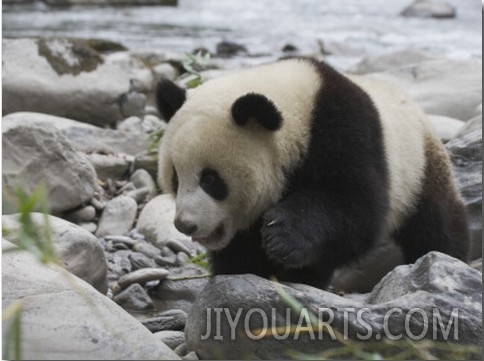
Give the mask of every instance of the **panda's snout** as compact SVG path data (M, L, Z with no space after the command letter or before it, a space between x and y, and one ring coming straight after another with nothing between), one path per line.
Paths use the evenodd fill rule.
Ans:
M177 217L174 222L175 228L182 233L183 233L189 236L196 232L198 228L197 225L187 221L182 220L182 219Z

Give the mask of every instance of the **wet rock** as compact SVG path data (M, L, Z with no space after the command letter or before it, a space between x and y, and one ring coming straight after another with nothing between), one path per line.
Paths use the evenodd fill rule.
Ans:
M45 216L40 213L31 213L31 218L40 231L46 226L46 218L50 229L54 248L57 255L68 271L90 284L100 292L105 294L107 290L107 264L104 252L99 241L94 235L82 228L57 217L51 216ZM14 243L18 242L19 230L18 215L2 215L2 221L3 235L8 240Z
M446 146L453 164L461 195L467 208L470 234L471 234L471 250L470 252L471 260L482 257L482 115L468 122L455 138L449 141Z
M3 186L7 189L5 194L12 193L16 186L30 194L42 183L46 184L47 196L50 209L54 214L75 208L90 200L98 188L95 170L83 155L77 152L65 137L52 126L46 125L41 126L36 124L24 125L2 118L2 174ZM14 209L4 208L4 213L13 213Z
M121 100L130 96L130 74L121 67L115 64L107 64L101 55L86 42L82 40L55 38L41 38L37 39L3 39L3 115L19 111L32 111L50 114L73 119L101 126L112 124L125 117L123 110L124 104Z
M428 114L440 115L466 121L475 115L475 110L482 101L482 61L477 59L463 60L456 60L440 59L442 60L427 61L402 67L370 75L393 84L407 92L421 105Z
M457 341L454 332L450 330L448 339L463 344L481 345L482 335L482 274L459 260L438 252L430 252L412 265L399 266L385 277L368 296L359 300L340 296L311 287L299 284L282 285L282 290L295 298L310 312L324 321L343 335L356 342L363 337L369 338L365 342L378 340L382 337L401 335L406 337L415 336L425 339L435 339L439 341L444 339L444 331L439 325L439 317L445 326L453 319L452 325L457 331ZM272 282L253 275L214 276L199 296L189 315L185 329L188 350L196 350L201 359L228 358L274 359L287 357L287 351L321 355L326 350L341 347L340 341L330 336L329 328L324 328L327 332L298 332L296 337L295 331L286 337L278 337L269 333L273 324L283 327L287 324L299 325L303 328L309 324L309 318L304 311L294 311L281 296ZM281 336L285 333L284 329L275 331ZM232 333L229 321L235 326ZM400 311L389 314L391 309ZM422 324L423 316L427 322ZM207 315L211 324L207 324Z
M133 272L123 276L119 278L118 283L121 288L125 288L130 285L135 283L144 284L150 281L157 280L162 280L166 278L170 273L170 272L162 268L142 268L144 269L139 269Z
M400 14L405 17L436 18L440 19L455 18L456 16L456 12L455 8L444 1L436 0L416 0L411 4L404 9Z
M153 302L144 288L136 283L132 284L126 288L113 297L114 301L125 309L132 311L137 311L148 310L153 308Z
M166 330L181 331L184 329L187 318L187 313L182 310L173 309L173 310L166 311L155 317L147 319L141 321L144 326L148 328L152 333Z
M101 215L96 235L100 237L110 235L122 235L127 234L132 227L133 226L137 211L137 204L133 199L125 196L118 196L107 203Z
M166 345L172 349L172 350L179 346L180 344L185 342L185 336L183 331L175 331L167 330L163 331L159 331L153 334Z
M41 264L30 254L26 252L3 253L2 260L2 307L4 312L16 302L21 301L22 312L21 317L22 323L21 354L24 359L88 359L138 359L143 360L178 359L177 355L161 342L136 320L117 305L85 282L55 265L46 266ZM7 317L3 321L3 337L10 331L11 319ZM10 247L7 241L4 246Z

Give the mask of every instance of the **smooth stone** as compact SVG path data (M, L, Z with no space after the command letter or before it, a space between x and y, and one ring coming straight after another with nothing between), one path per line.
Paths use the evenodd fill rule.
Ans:
M101 237L109 235L125 235L130 231L134 223L137 211L137 203L131 198L124 196L118 196L107 203L100 218L98 228L96 232L96 235Z
M130 285L136 283L144 284L144 283L155 280L162 280L169 276L170 272L164 269L160 268L142 268L144 269L139 269L123 276L119 278L118 283L121 288L125 288Z

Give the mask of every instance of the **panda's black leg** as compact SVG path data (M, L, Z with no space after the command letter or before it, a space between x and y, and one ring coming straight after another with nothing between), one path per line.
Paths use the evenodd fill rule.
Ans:
M375 240L381 236L383 230L386 202L378 202L378 197L373 197L372 203L366 203L365 199L339 193L327 193L306 191L293 194L269 210L264 216L261 230L263 247L267 256L271 261L288 269L300 269L309 268L317 270L324 267L326 273L330 273L337 267L350 262L370 249Z
M466 260L469 248L467 228L465 226L465 210L463 205L457 200L450 200L443 197L437 198L428 196L424 196L417 206L416 210L394 234L394 238L401 247L407 263L413 263L420 257L431 251L439 251L463 260Z

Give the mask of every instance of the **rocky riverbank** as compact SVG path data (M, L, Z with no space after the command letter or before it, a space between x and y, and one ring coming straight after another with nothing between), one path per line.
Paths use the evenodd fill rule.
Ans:
M231 327L223 326L224 343L215 338L200 339L207 331L208 309L227 308L233 317L239 308L244 309L243 320L249 309L260 309L268 315L276 308L279 321L286 302L269 281L253 276L219 277L209 280L204 248L177 231L173 226L174 202L169 196L161 195L156 183L157 162L153 144L165 125L153 105L153 89L161 76L186 82L198 75L181 79L186 55L165 51L142 52L126 50L112 42L51 38L3 40L3 113L2 125L4 208L2 220L6 248L20 241L23 227L18 220L14 194L17 186L31 193L44 181L50 209L48 220L55 249L63 267L56 265L43 266L31 255L24 252L6 253L3 257L3 310L20 301L22 310L22 354L23 358L68 359L176 359L266 357L288 357L287 350L315 353L339 346L337 341L313 342L307 335L296 341L230 339ZM453 60L414 50L404 50L375 57L367 57L346 71L386 80L408 91L425 109L448 151L454 164L459 186L469 212L472 238L472 264L468 265L440 253L430 253L413 265L394 268L401 262L398 250L390 244L383 244L360 263L335 275L332 291L321 291L300 285L287 285L282 289L310 309L351 307L371 309L371 319L367 319L373 330L383 332L382 319L389 309L400 308L404 313L390 323L390 335L401 333L409 310L416 308L429 312L436 307L441 309L444 325L453 317L452 308L459 308L458 343L480 345L482 338L481 258L482 242L482 60ZM200 71L202 81L221 75L235 66L230 57L238 54L238 67L266 61L240 52L240 44L224 43L225 54L211 59L205 69ZM31 218L38 228L45 227L45 218L36 212ZM350 324L350 339L360 330L352 313ZM335 330L344 332L341 314L336 313ZM249 329L261 328L260 319L254 317ZM412 320L412 330L418 334L419 321ZM287 53L298 55L297 48L290 48ZM4 329L4 337L12 321L8 320Z

